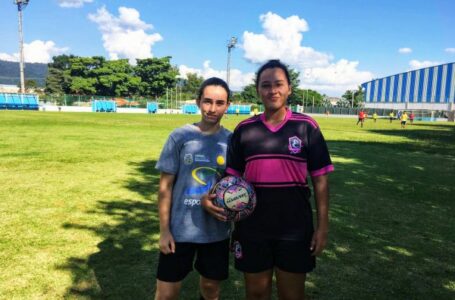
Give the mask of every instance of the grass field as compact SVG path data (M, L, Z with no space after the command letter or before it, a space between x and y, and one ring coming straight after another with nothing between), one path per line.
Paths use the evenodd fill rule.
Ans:
M142 115L76 113L13 112L0 111L0 277L0 299L153 299L157 258L158 223L156 201L158 174L154 167L162 146L171 130L177 126L198 120L198 116ZM318 121L328 142L336 170L330 177L331 191L331 228L328 248L318 260L318 268L308 277L307 292L310 299L455 299L455 210L455 125L445 123L418 123L401 131L396 120L392 125L383 119L374 124L368 119L363 130L355 125L356 120L320 117ZM239 273L232 269L230 279L223 284L223 299L243 299L243 281ZM197 276L193 273L185 282L181 299L197 299ZM232 130L241 118L231 116L222 122Z

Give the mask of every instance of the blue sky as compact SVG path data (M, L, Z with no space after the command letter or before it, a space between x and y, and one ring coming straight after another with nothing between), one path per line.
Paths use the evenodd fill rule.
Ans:
M52 56L65 53L83 56L101 55L110 59L127 58L133 63L136 58L172 56L172 63L179 67L182 77L188 72L195 72L205 77L216 76L226 78L227 43L231 36L238 37L238 47L233 50L231 58L231 86L235 91L250 83L259 65L268 59L279 58L300 72L301 87L314 89L331 96L338 96L368 80L423 67L455 61L455 0L385 0L381 1L353 0L233 0L229 1L205 0L184 1L56 0L32 0L24 12L24 26L25 60L31 62L50 62ZM0 1L0 59L15 61L18 56L17 12L12 1Z

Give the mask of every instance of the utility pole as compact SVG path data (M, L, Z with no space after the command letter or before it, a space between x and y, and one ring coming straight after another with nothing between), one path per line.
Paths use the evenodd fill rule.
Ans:
M23 43L23 39L22 18L22 12L28 4L30 0L15 0L14 4L17 5L18 11L18 21L19 41L19 45L20 67L20 90L23 95L25 93L25 89L24 68L24 58Z
M351 108L353 108L354 104L355 94L355 90L353 90L352 93L352 99Z
M231 51L235 46L237 42L237 38L235 37L231 37L230 41L229 41L227 46L228 50L227 65L227 70L226 81L229 87L230 79L230 61Z

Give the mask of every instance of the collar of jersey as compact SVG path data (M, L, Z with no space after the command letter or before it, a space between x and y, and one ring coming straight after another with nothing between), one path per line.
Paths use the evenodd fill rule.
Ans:
M272 132L276 132L282 128L290 118L292 114L292 112L287 106L286 109L286 114L284 119L278 124L274 126L270 124L267 123L265 117L265 113L261 114L260 118L264 125Z

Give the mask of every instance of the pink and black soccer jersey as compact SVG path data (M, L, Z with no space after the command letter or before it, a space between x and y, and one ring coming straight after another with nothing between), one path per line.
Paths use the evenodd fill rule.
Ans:
M308 185L307 177L324 175L334 170L325 141L316 121L307 115L294 113L287 109L285 120L276 127L271 127L265 123L265 118L263 114L248 119L240 123L234 131L228 151L226 172L232 175L241 176L254 185L257 195L257 206L252 215L244 220L236 223L235 233L237 237L252 239L267 239L304 240L311 239L313 230L311 206L309 202L310 192Z

